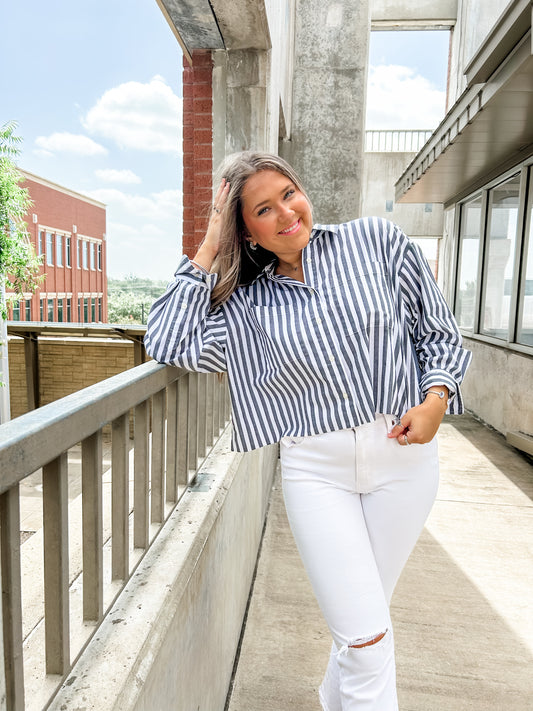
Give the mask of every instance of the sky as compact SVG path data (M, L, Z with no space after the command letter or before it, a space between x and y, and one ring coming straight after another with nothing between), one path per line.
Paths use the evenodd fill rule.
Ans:
M108 277L121 278L130 275L168 280L181 250L182 188L181 124L182 120L182 52L155 0L92 0L88 3L75 3L62 0L29 0L5 3L2 12L3 31L0 52L1 65L10 69L0 73L0 126L10 120L18 122L17 134L23 138L22 151L18 164L23 169L107 204ZM448 32L376 32L371 35L367 105L367 128L423 129L436 127L444 114Z

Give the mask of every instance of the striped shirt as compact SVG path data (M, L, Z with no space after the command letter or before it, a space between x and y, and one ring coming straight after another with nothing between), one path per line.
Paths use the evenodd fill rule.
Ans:
M276 263L270 265L248 286L239 287L224 304L213 310L210 306L210 294L218 276L201 272L184 256L166 293L155 302L150 313L145 341L147 352L158 361L201 372L227 371L231 396L234 450L246 451L279 441L283 436L304 436L343 429L374 421L377 412L400 416L422 401L430 386L446 385L450 392L448 412L455 415L464 411L459 387L472 355L462 348L458 328L422 253L396 225L379 218L366 218L339 225L316 225L302 254L305 283L275 273Z

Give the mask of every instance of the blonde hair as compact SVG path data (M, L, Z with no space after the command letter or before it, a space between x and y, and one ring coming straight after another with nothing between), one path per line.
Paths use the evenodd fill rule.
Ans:
M247 180L253 175L261 171L270 170L275 171L285 176L308 198L299 177L288 163L278 156L266 153L245 151L228 156L222 163L217 171L214 184L217 188L223 178L230 183L230 189L222 213L222 226L218 253L213 263L211 271L218 273L218 279L212 293L211 301L213 308L225 302L238 287L252 282L261 272L265 266L276 259L276 255L258 245L256 250L251 251L242 214L242 193Z

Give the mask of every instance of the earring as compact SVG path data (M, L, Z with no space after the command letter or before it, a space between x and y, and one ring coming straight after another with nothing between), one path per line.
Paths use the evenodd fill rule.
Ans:
M248 242L250 250L251 250L255 252L257 249L257 244L250 242Z

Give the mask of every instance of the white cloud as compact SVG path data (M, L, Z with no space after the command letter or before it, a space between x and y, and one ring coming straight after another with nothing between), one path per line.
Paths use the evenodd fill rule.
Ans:
M396 65L370 66L367 94L367 106L366 129L433 129L441 122L445 112L445 92L437 89L429 80L415 73L412 68Z
M182 194L180 190L174 189L165 190L158 193L152 193L147 196L127 193L115 188L103 188L90 191L86 193L95 199L105 203L109 209L116 210L123 214L150 221L157 224L162 220L171 217L178 218L182 203Z
M100 135L115 141L119 147L155 152L177 153L181 151L180 128L182 120L182 100L175 94L162 77L156 76L147 84L134 81L125 83L106 91L89 111L82 122L85 128L92 134Z
M128 184L136 184L141 183L141 178L132 171L127 169L122 170L110 169L101 169L95 171L96 177L103 182L110 182Z
M107 155L108 151L105 147L97 143L88 137L83 135L64 132L57 132L47 136L39 136L34 140L38 148L37 154L47 156L51 156L57 153L69 153L81 156L98 156Z

